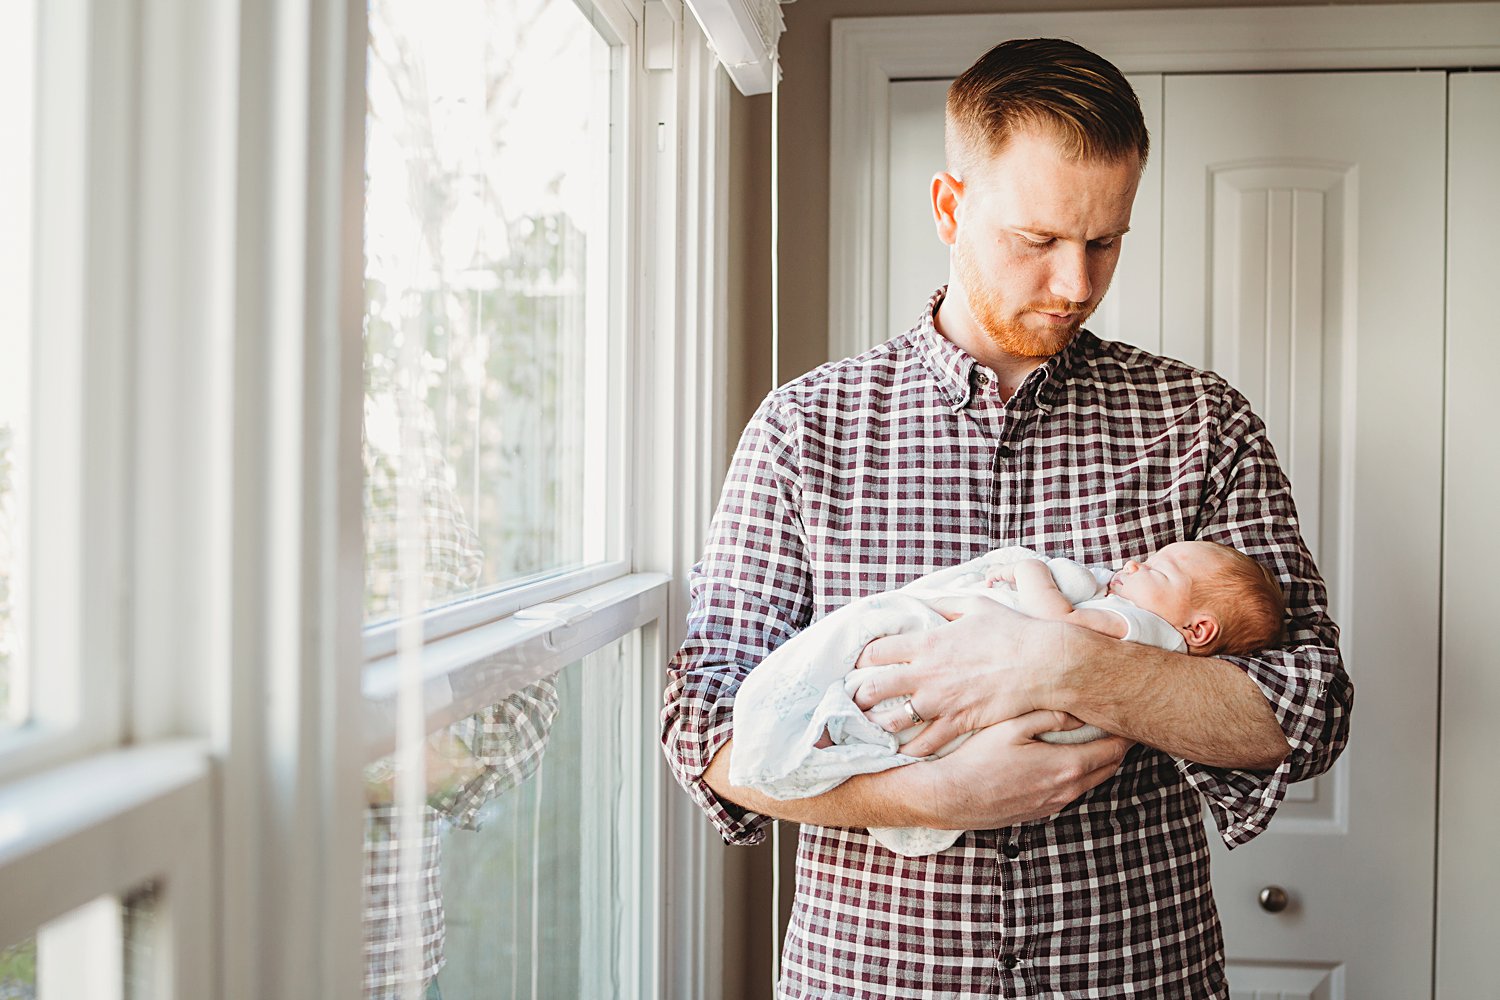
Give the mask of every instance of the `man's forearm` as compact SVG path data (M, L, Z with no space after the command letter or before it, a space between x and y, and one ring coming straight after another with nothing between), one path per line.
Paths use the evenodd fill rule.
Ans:
M1269 703L1253 680L1232 664L1210 657L1195 657L1108 638L1079 628L1065 627L1052 700L1046 707L1065 711L1112 732L1186 759L1214 767L1271 769L1291 752Z
M733 745L732 739L718 752L704 773L704 780L719 797L755 812L780 819L821 826L854 827L894 827L935 825L922 806L928 797L922 765L908 765L873 774L852 777L824 794L807 798L780 800L746 787L733 785L729 780L729 766Z
M978 731L952 754L936 761L911 763L879 773L853 777L820 796L786 802L728 783L732 742L720 750L703 776L710 787L722 798L769 816L824 826L870 827L917 826L947 829L992 829L1053 815L1116 772L1129 745L1124 739L1111 738L1074 746L1059 746L1037 740L1036 735L1077 722L1058 712L1034 712Z

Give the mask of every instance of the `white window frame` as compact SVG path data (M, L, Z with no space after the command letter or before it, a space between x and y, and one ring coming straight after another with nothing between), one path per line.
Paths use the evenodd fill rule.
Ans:
M484 626L536 605L561 600L631 573L635 558L629 513L641 491L635 466L627 460L632 432L639 424L638 408L633 401L637 377L630 364L640 337L640 318L636 307L638 276L636 249L641 245L640 201L631 190L641 172L635 126L640 115L640 8L622 0L572 0L611 49L612 85L610 99L611 162L608 240L609 276L603 313L608 316L608 351L600 366L607 396L605 498L613 505L604 522L605 559L582 566L545 572L431 609L422 615L421 634L424 645ZM396 653L403 622L387 619L364 628L365 661L372 662Z
M727 196L728 83L691 17L684 18L680 2L592 0L596 26L619 47L616 120L626 120L620 176L612 179L616 215L611 309L627 326L611 343L612 393L631 402L615 429L611 459L626 464L624 560L554 574L428 612L422 619L422 670L426 731L435 731L642 628L641 703L653 729L664 679L658 670L682 640L687 608L686 575L701 548L723 471L727 230L721 208ZM722 880L720 854L710 828L685 796L675 794L654 737L632 748L634 787L641 798L635 855L628 877L642 905L638 963L627 971L634 996L714 996L722 989L718 957L722 922L715 886ZM385 622L364 630L365 762L390 754L397 744L400 622Z
M87 402L74 424L74 511L57 502L44 515L60 542L77 550L76 591L44 629L78 665L74 722L0 759L0 948L97 898L154 883L160 890L160 981L168 997L360 996L361 767L380 747L381 681L362 636L361 247L365 27L362 1L47 0L41 11L85 25L90 47L70 61L46 57L49 74L85 79L82 126L61 149L83 173L56 175L57 205L38 267L80 252L86 280L39 285L37 322L69 323L79 338L62 360L81 366L70 384L47 384L51 405ZM611 367L632 407L613 452L622 469L638 469L619 514L619 554L612 562L435 617L428 657L438 684L485 660L560 666L641 628L638 788L635 883L653 915L626 970L642 997L718 995L718 851L710 827L671 783L653 733L666 659L683 638L687 570L699 554L722 473L728 84L678 0L596 0L599 22L630 46L622 71L627 153L617 185L619 282L612 305L633 332Z
M208 996L214 994L203 957L213 946L210 894L201 877L210 870L213 805L208 760L201 743L167 742L144 748L132 748L64 765L59 771L15 782L0 796L0 899L0 942L10 944L37 934L39 945L52 944L82 967L81 958L119 959L122 942L89 936L75 942L78 932L46 926L104 895L124 895L147 885L155 887L154 926L162 946L152 955L151 979L167 997ZM42 983L51 996L72 995L55 983ZM94 949L113 949L113 955L97 953ZM49 934L61 941L42 941Z
M33 222L31 421L26 433L31 476L18 527L26 536L26 556L17 581L17 617L24 646L18 662L28 705L26 725L0 730L0 782L115 745L122 731L123 627L121 601L125 567L126 471L124 466L127 387L116 374L130 357L129 288L119 260L128 244L130 173L114 167L131 161L127 78L131 59L119 10L81 0L38 4Z
M212 905L217 812L212 742L213 721L192 693L207 688L228 663L201 656L189 641L210 630L220 590L199 591L195 577L225 573L203 517L184 519L225 462L199 461L226 449L212 411L186 413L184 386L204 386L205 398L224 398L205 383L212 372L196 362L214 354L198 344L227 341L227 325L203 310L228 268L232 177L217 170L233 134L235 63L224 56L232 20L227 10L186 9L170 0L39 2L31 533L34 564L39 556L47 565L21 583L33 611L26 624L30 649L21 666L33 672L31 724L0 739L0 947L34 935L54 973L68 961L120 961L87 949L120 948L120 922L82 919L90 902L152 885L160 941L152 956L151 980L169 997L219 993L214 961L218 915ZM153 440L162 420L195 433L173 439ZM52 979L44 988L66 994L73 984ZM210 622L199 631L183 619Z

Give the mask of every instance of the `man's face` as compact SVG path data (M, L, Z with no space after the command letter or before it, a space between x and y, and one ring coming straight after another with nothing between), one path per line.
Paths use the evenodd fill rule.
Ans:
M1137 160L1076 161L1065 158L1048 135L1023 132L1013 137L1002 151L958 183L952 238L950 296L959 293L978 332L1011 357L1049 357L1065 346L1102 299L1112 277L1129 220L1140 172Z

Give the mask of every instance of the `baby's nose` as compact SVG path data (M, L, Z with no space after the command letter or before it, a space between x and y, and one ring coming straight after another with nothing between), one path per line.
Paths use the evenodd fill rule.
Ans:
M1133 573L1140 569L1140 564L1134 560L1127 560L1123 567L1124 571Z

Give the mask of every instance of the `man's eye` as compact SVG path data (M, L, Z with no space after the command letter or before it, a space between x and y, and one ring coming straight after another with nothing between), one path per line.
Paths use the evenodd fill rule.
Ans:
M1094 249L1101 250L1105 250L1113 248L1118 240L1118 236L1113 238L1090 241L1089 246Z
M1035 248L1040 248L1048 246L1054 242L1056 238L1041 238L1018 234L1024 245Z

